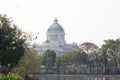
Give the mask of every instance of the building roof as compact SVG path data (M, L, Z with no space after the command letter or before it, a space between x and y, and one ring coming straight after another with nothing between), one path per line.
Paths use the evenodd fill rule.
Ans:
M47 31L64 31L64 30L60 24L58 22L57 18L55 18L54 23L49 27Z

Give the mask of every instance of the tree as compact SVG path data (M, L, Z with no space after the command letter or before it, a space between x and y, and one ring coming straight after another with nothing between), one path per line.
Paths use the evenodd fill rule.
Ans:
M84 52L78 49L79 50L73 50L73 55L74 53L73 59L74 63L79 64L86 64L87 62L88 55Z
M59 75L60 72L61 66L61 57L59 55L56 59L56 63L55 68L56 66L56 71Z
M103 74L108 74L108 68L107 68L109 63L107 51L106 50L102 48L100 51L101 51L101 53L99 57L100 62L103 67L102 71L101 69L102 73Z
M65 67L74 65L74 67L78 68L76 70L79 75L80 70L80 66L86 64L87 64L87 59L88 57L86 53L78 49L76 49L74 50L68 51L63 54L62 58L64 59L63 64L64 62Z
M13 69L13 72L16 72L23 76L24 76L35 73L38 69L40 66L40 59L35 50L34 49L25 47L25 51L24 56L21 57L23 58L21 58L17 67Z
M57 71L57 73L60 73L61 72L61 73L66 73L66 68L68 65L71 65L72 62L72 59L70 58L73 57L71 56L72 55L66 52L66 53L63 54L62 56L58 56L56 60L56 65L55 65L56 66L56 71ZM70 56L71 56L71 57Z
M52 72L52 70L55 65L56 57L56 53L52 50L47 49L49 50L45 51L46 52L42 55L41 59L42 58L41 60L43 66L44 65L47 71L47 73Z
M65 72L67 65L71 64L70 63L69 59L65 56L58 56L56 59L56 63L55 68L56 66L56 71L58 74L61 73L65 73Z
M25 51L24 46L25 40L24 35L23 35L21 30L19 30L15 24L8 18L7 19L6 15L0 15L0 61L1 65L7 67L11 68L15 67L18 63L18 62L24 54Z
M102 50L103 48L105 53L108 57L107 56L109 63L112 63L111 67L112 66L113 67L115 68L112 68L116 70L114 71L116 75L117 74L119 73L119 69L118 68L120 64L119 62L120 58L120 39L117 39L115 40L110 39L108 40L103 41L106 43L102 45ZM110 68L110 66L108 67ZM109 64L109 65L110 65L111 64ZM111 70L112 70L113 69L111 69ZM110 70L110 69L109 69L109 70Z
M92 52L96 51L99 47L93 43L89 42L85 42L81 44L80 44L79 48L88 54L90 54Z
M72 61L73 59L73 64L75 64L76 65L78 70L77 71L78 75L80 72L80 66L87 64L88 59L87 61L88 57L88 55L84 52L78 49L77 50L74 50L72 51L73 55L72 59L73 57Z
M102 74L102 70L103 66L101 64L100 59L103 59L99 56L101 56L101 52L100 54L101 50L100 49L96 51L91 53L91 55L90 53L88 57L89 61L88 59L88 64L90 71L89 69L90 73L91 74ZM101 69L101 70L100 71L100 69Z

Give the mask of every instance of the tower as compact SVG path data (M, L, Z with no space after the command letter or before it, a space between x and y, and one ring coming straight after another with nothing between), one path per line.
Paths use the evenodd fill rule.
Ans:
M66 44L65 39L65 35L63 27L59 24L57 18L55 18L54 23L48 28L47 33L47 41L50 43L55 43L63 45Z

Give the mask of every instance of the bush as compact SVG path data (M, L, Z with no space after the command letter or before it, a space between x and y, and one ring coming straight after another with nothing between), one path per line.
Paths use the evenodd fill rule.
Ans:
M7 75L3 74L0 75L0 80L23 80L25 79L17 74L9 73Z

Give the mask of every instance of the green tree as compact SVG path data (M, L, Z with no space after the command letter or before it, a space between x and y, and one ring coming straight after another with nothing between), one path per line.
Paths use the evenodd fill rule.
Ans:
M102 74L102 71L99 70L102 69L103 65L102 67L100 60L100 54L101 56L100 51L99 49L98 51L92 52L88 57L89 61L88 59L88 65L90 70L90 74ZM102 58L101 57L101 59L102 59Z
M63 55L62 57L61 55L62 59L63 57L62 62L63 60L62 65L64 65L65 69L67 66L71 66L71 68L74 64L74 67L78 68L76 70L79 75L80 70L80 66L86 64L87 64L87 59L88 57L86 53L78 49L76 49L74 50L65 52Z
M108 74L108 65L109 63L107 51L104 49L99 50L101 51L101 53L99 57L100 63L103 67L101 70L102 72L102 74Z
M58 56L56 59L56 63L55 68L56 66L56 72L59 74L61 70L60 71L62 63L60 62L62 62L61 57L62 56Z
M66 67L71 64L71 57L67 57L71 55L68 54L68 56L66 52L64 55L60 56L57 57L56 62L56 66L55 64L57 73L66 73L65 70L66 72Z
M72 54L73 52L73 60L72 58L73 62L73 65L74 63L77 67L77 72L79 75L80 71L80 67L86 64L87 64L88 59L88 55L84 52L78 49L77 50L73 50Z
M109 63L109 66L107 66L107 70L108 70L110 71L109 72L114 69L115 71L114 70L115 73L113 74L118 74L119 73L119 69L118 69L120 64L119 59L120 61L120 39L117 39L115 40L110 39L108 40L103 41L106 43L102 45L102 49L104 49L104 52L102 52L108 56L107 58ZM112 64L112 65L111 66L111 64ZM110 69L110 68L111 68L112 69ZM107 72L108 72L108 71L107 71Z
M6 67L10 66L8 67L11 68L15 67L18 63L18 62L22 56L23 56L25 51L24 46L25 40L24 35L23 35L21 30L19 30L15 24L8 18L7 19L6 15L0 15L0 61L1 65Z
M73 60L76 65L79 64L77 65L82 64L86 64L87 63L88 55L84 52L78 49L74 50L73 50L72 54L73 52Z
M47 49L49 50L45 51L46 52L42 55L41 59L42 65L44 65L47 71L48 74L50 72L51 73L53 68L55 65L56 57L56 53L52 50Z
M16 72L25 77L26 76L30 74L32 74L36 72L40 66L40 59L38 55L34 49L30 48L27 48L26 46L25 51L24 56L23 56L19 62L19 63L17 67L13 69L13 72Z

